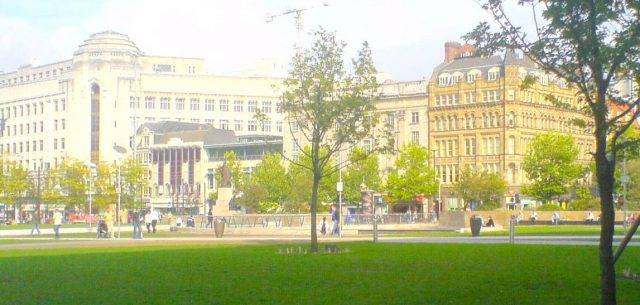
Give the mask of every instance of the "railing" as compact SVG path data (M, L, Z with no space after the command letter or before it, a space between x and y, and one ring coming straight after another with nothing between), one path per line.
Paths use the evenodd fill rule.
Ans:
M309 226L311 222L311 214L237 214L239 215L218 216L214 216L214 219L224 219L230 228L292 228ZM433 223L437 221L435 214L429 213L415 213L407 214L378 214L379 222L380 225L400 225ZM342 218L343 225L346 229L351 226L364 225L372 225L373 214L348 214ZM204 215L195 216L195 223L202 228L206 227L208 223L208 217ZM326 218L327 223L331 224L331 214L318 214L316 218L319 228L323 218ZM184 222L188 216L181 216Z

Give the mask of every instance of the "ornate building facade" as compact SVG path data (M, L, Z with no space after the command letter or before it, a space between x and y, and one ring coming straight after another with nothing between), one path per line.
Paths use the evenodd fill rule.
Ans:
M575 119L590 121L579 109L580 105L575 92L567 84L540 70L529 60L509 51L501 56L482 57L474 56L472 46L449 42L445 46L445 61L435 68L428 84L429 138L428 148L432 151L433 164L442 186L442 199L446 209L459 207L461 203L451 191L453 185L460 177L462 170L466 167L501 173L509 185L506 202L511 202L527 179L521 166L534 135L551 131L573 135L581 152L580 159L588 163L593 145L592 126L581 128L571 122ZM530 86L523 86L524 79L536 79Z

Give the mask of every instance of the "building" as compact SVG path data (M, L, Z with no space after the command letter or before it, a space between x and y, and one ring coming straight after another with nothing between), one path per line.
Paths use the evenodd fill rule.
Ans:
M233 151L236 155L244 172L250 173L265 154L282 152L282 138L278 136L254 135L236 136L235 131L216 128L208 124L170 121L142 123L136 134L136 152L141 160L149 167L149 186L146 192L147 201L155 208L167 209L171 208L196 210L200 213L207 211L210 203L215 209L215 202L208 202L209 194L217 191L217 185L215 177L216 170L221 167L224 161L224 154L229 151ZM224 213L229 211L216 211L216 214Z
M474 55L472 46L449 42L445 46L445 61L434 69L428 85L429 99L429 141L428 146L433 153L433 164L442 185L442 198L446 208L458 208L461 203L451 191L453 185L459 178L462 170L466 167L501 173L509 185L506 202L513 201L526 181L526 176L522 169L522 161L535 134L553 131L573 135L581 152L580 159L585 162L589 162L594 143L592 132L593 126L581 128L572 123L575 118L591 123L591 119L578 110L580 106L575 90L568 87L566 83L540 70L527 58L508 50L501 56L482 57ZM522 87L525 78L535 79L535 83Z
M247 134L282 135L282 115L278 106L280 79L271 77L214 75L205 73L203 59L145 55L126 35L110 31L92 35L80 45L70 59L41 66L23 66L12 72L0 74L0 150L31 170L48 162L53 166L70 157L85 161L100 162L111 162L119 158L114 146L130 148L130 138L142 123L167 120L208 124L224 130L232 130L239 135ZM268 117L262 124L253 118L258 109Z

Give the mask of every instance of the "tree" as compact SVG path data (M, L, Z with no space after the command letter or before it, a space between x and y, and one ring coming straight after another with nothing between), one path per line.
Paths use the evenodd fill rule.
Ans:
M79 207L83 207L87 201L87 195L88 185L85 180L89 174L89 170L87 166L78 160L72 159L65 159L58 167L50 171L54 185L50 185L51 189L49 190L53 193L51 197L54 198L57 192L60 196L57 198L68 207L74 206Z
M568 193L569 188L574 185L577 179L581 178L584 171L584 167L577 163L579 151L572 136L554 133L538 134L534 138L523 162L522 167L531 182L523 188L523 193L531 196L546 203L552 199Z
M627 190L627 208L630 210L640 210L640 159L633 159L628 161L626 165L626 169L629 176L629 182Z
M379 172L378 158L376 154L368 154L363 148L355 147L349 156L351 164L346 169L343 180L344 186L344 197L347 202L359 202L361 199L361 186L364 185L369 189L376 190L380 190L382 182Z
M21 165L14 161L5 161L0 158L0 170L4 170L4 172L1 176L0 181L2 188L2 197L6 202L14 205L14 211L17 218L19 207L24 201L28 191L32 189L33 185L30 179L28 170L22 167Z
M101 163L96 166L96 176L92 178L92 191L95 193L92 196L92 208L103 209L109 205L115 203L117 199L116 182L115 171L113 167L105 163Z
M495 32L486 21L480 24L463 38L477 46L479 53L488 54L505 47L521 51L543 69L555 75L577 89L584 107L583 111L593 119L596 146L594 154L601 212L601 229L599 250L600 266L601 305L616 305L615 261L623 251L613 252L613 240L615 213L613 197L616 165L618 155L635 142L620 138L640 114L640 94L621 96L615 89L614 83L621 79L629 79L640 85L640 6L637 1L614 0L610 1L586 0L536 0L518 1L518 5L531 7L535 34L529 36L512 15L506 12L503 0L485 0L483 6L494 18L500 29ZM623 109L619 112L611 112L613 107ZM634 234L633 229L624 239ZM519 14L517 21L524 20Z
M313 174L307 168L312 166L311 159L306 154L302 154L290 167L287 175L290 187L290 192L284 208L290 212L301 212L310 210L311 200L311 195L309 192L313 185ZM335 188L338 180L338 176L337 172L332 170L336 165L335 159L330 159L325 171L318 187L318 209L327 210L329 206L322 203L329 203L335 200L337 193ZM302 149L308 153L310 148Z
M462 172L460 178L454 185L454 192L464 200L466 208L472 201L477 205L478 209L487 210L498 208L502 206L502 201L507 188L507 183L499 173L495 173L484 171L479 171L469 168L465 168Z
M396 200L402 202L412 202L417 195L432 196L438 192L438 183L435 172L429 165L429 161L430 155L427 149L415 144L410 144L401 150L395 163L396 169L390 173L387 179L387 188L392 197Z
M265 209L261 209L261 207L266 207L265 203L276 203L279 208L284 204L285 200L289 194L290 186L286 171L281 156L277 154L267 154L255 168L250 176L246 177L244 182L241 188L242 196L238 199L238 203L243 206L252 210L259 211L273 211L273 208Z
M226 151L224 154L224 161L229 169L230 170L232 187L234 196L238 194L242 188L242 184L244 181L246 174L242 170L240 163L234 151ZM218 182L222 181L222 165L217 168L215 173L215 177Z
M143 197L144 191L149 182L148 178L148 167L139 160L133 157L126 158L120 168L121 173L122 185L121 201L122 206L128 209L139 209L144 206Z
M374 139L372 132L377 122L374 101L378 86L375 76L376 72L372 59L368 43L364 43L357 56L352 62L352 73L348 73L342 60L345 43L337 40L334 34L321 29L314 32L315 40L310 49L298 51L294 56L288 76L284 81L284 90L282 108L287 118L294 144L300 149L309 143L310 149L300 151L310 159L309 165L304 165L294 160L288 160L304 168L312 173L310 206L311 218L311 252L318 252L317 240L316 219L320 186L323 179L345 165L343 164L330 165L330 161L336 153L354 146L366 138Z

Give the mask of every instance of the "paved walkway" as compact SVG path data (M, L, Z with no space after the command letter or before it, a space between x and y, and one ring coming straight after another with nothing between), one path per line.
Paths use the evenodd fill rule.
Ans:
M91 232L96 233L96 228L95 223L91 229L87 227L66 227L63 225L60 229L60 234L77 233L84 233ZM27 229L22 229L0 230L0 237L5 237L30 236L31 228ZM120 227L121 232L133 232L133 226L129 224L124 224ZM44 229L40 229L41 235L53 235L54 233L53 228L48 228ZM157 228L159 230L169 230L169 225L158 225ZM114 228L117 232L117 225L114 225Z
M259 237L248 237L244 236L236 237L231 236L222 238L204 237L185 237L151 238L136 240L128 238L105 240L98 240L90 238L65 238L58 240L42 238L30 238L26 243L18 243L0 244L0 250L19 249L40 249L86 247L128 247L152 245L208 244L267 244L290 243L301 243L308 242L309 237L295 237L287 236L275 237L271 236ZM508 244L508 237L500 237L380 237L379 242L384 243L435 243L440 244L444 243L457 244ZM593 246L598 245L598 236L522 236L516 238L515 244L563 245L586 245ZM340 242L371 241L371 236L367 237L319 238L319 242ZM640 246L640 237L635 236L629 246ZM615 247L620 243L621 237L614 238ZM21 238L10 238L17 240Z

